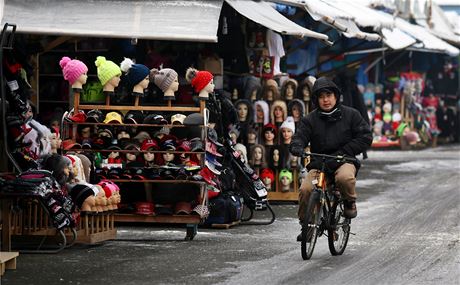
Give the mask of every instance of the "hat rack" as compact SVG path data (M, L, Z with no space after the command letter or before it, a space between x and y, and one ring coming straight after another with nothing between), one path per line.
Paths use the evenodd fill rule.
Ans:
M105 104L80 104L81 90L73 89L73 106L74 114L82 110L126 111L147 111L170 112L178 112L199 113L206 116L206 101L200 100L199 107L191 106L173 106L171 100L166 100L167 105L157 106L142 106L139 101L139 97L136 95L133 105L111 105L110 99L110 95L106 94ZM196 214L184 215L143 215L137 214L115 213L115 222L130 222L172 224L185 224L186 230L185 240L192 240L197 233L198 224L202 222L204 218ZM186 180L169 180L147 179L138 180L130 179L109 179L116 183L144 183L147 192L147 185L162 185L169 184L173 185L182 184L190 184L199 186L199 200L197 204L203 204L203 201L207 207L207 196L206 183L202 181ZM77 125L87 125L124 126L153 127L183 128L186 126L169 124L162 125L154 124L113 124L77 122L65 122L63 128L69 132L68 134L72 139L76 139L77 129ZM151 151L157 153L166 153L166 152L178 154L183 153L195 154L203 157L200 161L201 167L204 167L204 155L204 151L187 152L181 151L159 151ZM206 123L198 127L201 127L202 140L204 140L207 134ZM96 150L90 149L89 152L108 152L113 150L108 149ZM66 151L88 151L86 149L71 150ZM128 152L128 150L116 150L121 153ZM144 151L139 150L135 152L143 153Z

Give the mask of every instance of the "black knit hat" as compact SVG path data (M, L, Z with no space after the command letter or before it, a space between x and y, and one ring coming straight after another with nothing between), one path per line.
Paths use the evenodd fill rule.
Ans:
M81 209L82 205L87 198L92 195L95 195L95 192L87 185L81 184L77 184L71 189L70 194L71 197L74 203Z
M319 94L323 91L328 91L334 93L338 103L339 103L341 94L340 90L334 82L326 77L319 77L315 82L312 89L312 100L316 106L320 106L318 104L318 98Z

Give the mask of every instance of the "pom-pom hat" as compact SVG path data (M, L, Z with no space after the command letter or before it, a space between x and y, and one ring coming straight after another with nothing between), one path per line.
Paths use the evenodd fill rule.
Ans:
M126 58L121 62L120 66L121 70L126 73L126 77L129 83L133 86L137 85L138 84L143 80L150 74L150 70L145 65L139 64L135 64L131 59L127 58Z
M97 68L97 75L102 85L105 85L111 79L116 76L120 76L121 74L121 70L119 66L112 61L106 60L106 58L102 56L98 56L95 62L95 64Z
M197 93L204 89L213 79L213 76L210 72L206 71L199 71L191 67L187 69L186 73L186 77L187 81L191 83L192 87L194 87L195 91Z
M177 72L172 69L168 68L165 68L160 70L156 69L151 69L150 72L150 81L152 81L164 92L168 90L172 84L177 78L178 76Z
M284 128L286 128L292 130L293 133L295 133L295 123L293 117L289 116L290 117L287 117L285 121L284 121L280 127L280 130Z
M71 85L75 83L80 76L88 72L88 68L87 67L82 61L74 59L73 60L68 57L64 56L60 61L59 63L62 69L63 75L65 80L67 80Z

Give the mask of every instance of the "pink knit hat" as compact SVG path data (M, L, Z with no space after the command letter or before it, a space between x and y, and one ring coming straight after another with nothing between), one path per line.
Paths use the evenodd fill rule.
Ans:
M61 67L63 72L64 78L66 80L71 84L74 84L75 82L82 74L87 73L88 69L86 65L81 61L75 59L73 60L68 57L64 56L60 61L59 63Z

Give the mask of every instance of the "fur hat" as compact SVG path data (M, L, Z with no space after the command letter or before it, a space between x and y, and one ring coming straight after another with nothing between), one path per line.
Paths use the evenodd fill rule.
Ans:
M270 118L272 123L275 123L274 111L276 107L280 107L282 109L283 113L283 118L286 119L288 113L287 112L287 106L285 102L286 101L279 100L275 100L272 105L270 109Z
M298 105L300 108L300 117L303 117L305 114L305 105L303 101L299 99L295 98L297 99L294 99L288 103L288 116L292 116L292 110L294 105Z
M121 62L120 66L121 70L126 73L126 77L128 81L131 86L134 86L138 84L148 76L149 76L150 70L145 65L139 64L135 64L131 59L127 58L126 58Z
M293 98L296 94L296 91L298 86L298 82L294 79L290 78L286 80L285 80L282 85L281 89L282 99L286 99L286 90L288 85L291 85L293 88Z
M290 117L287 117L285 121L281 124L280 129L281 131L283 128L287 128L291 130L292 130L293 133L295 133L295 123L293 117L289 116Z
M61 66L64 77L64 79L68 81L71 85L75 83L80 76L88 72L88 68L87 67L82 61L74 59L73 60L66 56L65 56L60 60L59 65Z
M186 74L186 79L192 86L197 93L204 89L213 79L213 75L210 72L206 71L198 71L198 70L191 67L187 69Z
M121 74L121 70L119 66L112 61L106 60L105 56L98 56L95 62L95 64L97 68L97 75L100 81L103 86L114 77L122 75Z
M263 124L265 125L265 124L269 123L269 108L268 103L263 100L259 100L255 102L254 103L254 122L257 122L257 106L260 106L262 109L264 113L264 120Z
M241 154L243 157L245 163L249 162L248 161L247 154L247 150L246 146L240 143L237 143L234 147L234 149L237 151L239 151L243 154Z
M153 81L155 84L157 86L164 92L168 90L173 82L178 78L178 76L177 72L172 69L168 68L164 68L160 70L154 68L150 70L150 81Z
M277 85L275 86L272 84L268 85L264 85L262 92L262 99L263 99L268 101L267 94L268 91L272 91L273 95L273 101L276 100L280 100L281 98L281 97L278 86Z

